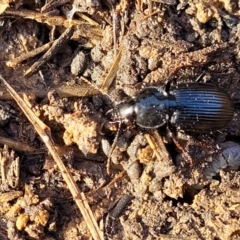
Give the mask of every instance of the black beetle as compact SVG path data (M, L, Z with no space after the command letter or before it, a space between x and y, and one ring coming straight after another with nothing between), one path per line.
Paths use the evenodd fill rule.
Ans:
M160 88L154 87L148 87L139 92L136 96L129 100L118 104L113 110L113 116L118 120L122 121L126 119L134 120L140 127L148 128L152 129L157 128L167 123L178 129L191 132L206 132L218 130L224 128L232 119L234 112L233 103L228 95L216 86L210 84L200 83L191 83L189 84L179 85L174 89L168 92L167 92Z

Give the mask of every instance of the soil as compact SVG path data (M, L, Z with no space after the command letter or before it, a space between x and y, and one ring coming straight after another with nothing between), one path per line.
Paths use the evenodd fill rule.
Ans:
M0 6L1 19L0 58L1 74L20 95L40 120L50 127L51 135L60 156L89 204L104 239L240 239L240 178L239 165L240 120L239 113L240 91L239 75L240 47L240 2L236 0L170 0L138 1L96 0L50 1L48 5L43 1L8 0ZM35 128L28 120L24 113L5 88L1 84L0 105L0 167L0 239L94 239L65 182L61 172ZM165 87L170 82L170 88L180 83L196 82L213 83L231 96L236 111L231 122L225 128L218 131L201 134L180 131L173 133L165 126L155 130L139 128L132 120L121 126L111 118L109 113L116 103L133 97L142 87L149 86Z

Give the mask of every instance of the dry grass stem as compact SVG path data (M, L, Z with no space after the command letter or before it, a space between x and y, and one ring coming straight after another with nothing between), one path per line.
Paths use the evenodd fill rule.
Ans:
M84 193L80 191L72 176L68 170L63 163L61 158L59 156L54 143L51 137L51 129L47 126L38 118L36 116L29 107L11 86L7 82L1 75L0 77L3 83L9 92L15 100L21 109L32 124L39 135L42 139L52 156L56 162L61 172L63 177L66 182L73 197L82 215L85 220L90 232L91 232L93 238L97 240L104 239L87 201Z

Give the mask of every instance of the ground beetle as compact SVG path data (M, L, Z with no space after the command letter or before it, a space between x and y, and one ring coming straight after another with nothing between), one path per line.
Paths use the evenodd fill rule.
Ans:
M197 132L201 133L218 130L224 128L232 119L234 112L233 104L229 96L216 86L210 84L200 83L188 83L190 84L178 85L172 90L167 92L160 88L154 87L148 87L139 92L135 97L125 102L118 104L113 110L113 116L118 120L123 121L126 119L134 120L140 127L148 128L152 129L157 128L167 123L178 129L190 132Z

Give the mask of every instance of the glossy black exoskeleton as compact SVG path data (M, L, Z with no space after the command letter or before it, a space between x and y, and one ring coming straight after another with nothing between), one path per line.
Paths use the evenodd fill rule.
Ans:
M119 104L114 108L113 113L117 119L122 121L126 119L134 120L138 126L146 128L157 128L167 123L169 123L178 129L190 132L206 132L218 130L224 128L232 119L234 112L233 103L228 95L216 86L210 84L198 83L190 83L192 84L179 85L174 89L168 92L167 92L162 89L154 87L147 87L140 92L134 97L128 101Z

